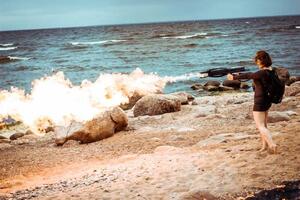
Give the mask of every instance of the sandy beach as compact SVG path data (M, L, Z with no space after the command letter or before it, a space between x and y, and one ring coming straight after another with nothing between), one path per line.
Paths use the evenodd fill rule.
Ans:
M259 191L283 187L283 181L295 181L300 180L300 159L299 155L300 147L300 115L299 96L285 98L282 104L272 106L270 113L272 120L278 122L268 124L274 139L280 149L276 155L266 151L260 153L261 142L253 120L251 116L253 93L228 93L217 96L197 97L192 105L183 105L180 111L161 115L133 117L133 110L125 111L130 121L127 130L119 132L112 137L96 142L88 144L79 144L75 141L69 141L59 148L54 142L55 132L49 132L43 137L32 135L26 135L16 140L0 143L0 199L245 199L249 199ZM19 125L11 128L1 135L7 136L23 128Z

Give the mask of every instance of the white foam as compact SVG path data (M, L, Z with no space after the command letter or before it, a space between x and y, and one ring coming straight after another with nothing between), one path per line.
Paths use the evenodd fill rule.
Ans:
M165 75L164 80L167 82L171 83L179 81L184 81L196 78L206 77L207 76L206 74L196 73L188 73L190 74L186 74L177 76L166 76Z
M300 29L300 26L295 26L296 29Z
M202 36L206 36L208 34L204 32L201 33L198 33L191 35L178 36L166 37L161 37L164 39L172 39L170 38L177 39L186 39L196 37Z
M11 43L7 43L5 44L0 44L0 46L4 47L13 46L15 44Z
M116 43L125 41L127 40L102 40L104 41L100 41L84 42L71 42L69 43L75 46L88 45L104 44L107 43Z
M12 56L8 56L9 59L14 60L28 60L32 58L22 57Z
M154 74L146 74L138 68L129 74L100 74L96 81L92 82L84 79L80 85L73 85L71 81L65 77L63 72L58 72L52 75L37 79L32 82L32 91L26 95L24 90L12 87L10 91L4 90L0 90L0 119L10 116L15 119L22 122L31 128L35 133L39 133L39 130L52 124L61 126L65 126L69 124L73 121L82 122L89 120L93 118L107 109L118 105L128 103L130 98L135 94L144 95L156 93L162 93L166 83L162 78Z
M0 47L0 51L2 51L13 50L17 48L18 47Z

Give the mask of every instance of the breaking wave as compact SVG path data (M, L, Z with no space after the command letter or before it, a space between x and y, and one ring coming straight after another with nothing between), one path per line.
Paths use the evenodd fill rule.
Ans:
M12 47L9 46L5 47L0 47L0 51L4 51L13 50L17 48L18 47Z
M205 33L198 33L191 35L175 36L164 36L161 38L166 39L171 39L169 38L178 39L182 39L197 38L206 38L204 37L208 35L208 34L204 32Z
M200 32L202 33L197 33L190 35L174 36L165 36L160 38L167 39L195 39L199 38L201 39L206 38L206 39L219 36L225 37L229 36L227 35L216 32L207 33L205 32Z
M12 43L7 43L5 44L0 44L0 47L7 47L15 45Z
M73 45L74 46L82 46L95 45L100 44L113 43L117 43L127 41L125 40L104 40L102 41L85 42L70 42L69 44Z
M9 59L14 60L28 60L32 58L24 57L10 56L8 56Z
M139 67L129 74L100 74L96 81L92 82L84 79L80 85L75 85L68 79L67 79L62 71L56 73L50 76L46 76L32 81L32 88L30 93L26 94L24 90L12 86L11 91L5 90L0 90L0 119L5 118L9 116L16 120L21 121L37 134L40 134L46 127L55 125L64 126L69 125L72 121L83 122L90 120L104 111L108 108L128 103L131 97L137 94L141 96L158 93L162 93L166 84L178 81L182 81L194 78L199 77L199 73L193 73L180 76L170 77L161 77L154 73L146 74Z

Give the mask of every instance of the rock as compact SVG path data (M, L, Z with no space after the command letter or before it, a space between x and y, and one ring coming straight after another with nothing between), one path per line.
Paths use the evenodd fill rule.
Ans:
M286 111L282 112L286 114L289 116L297 116L298 114L298 113L291 110Z
M220 82L216 81L209 80L211 81L207 81L204 86L212 86L219 87L220 86Z
M0 144L3 143L10 143L11 141L9 139L5 138L4 139L0 139Z
M12 126L19 125L21 122L15 120L9 116L5 118L3 118L1 119L0 124L0 130L4 128L7 128Z
M33 135L34 134L31 130L27 130L25 133L25 135Z
M64 142L64 147L69 147L76 146L80 143L78 141L74 140L71 140L67 141L65 144Z
M268 115L268 121L269 123L273 123L283 121L289 121L290 119L289 115L287 113L283 112L279 112L273 111L274 112L269 112Z
M199 90L203 88L203 86L201 84L197 83L193 85L192 84L191 89L195 90Z
M198 105L197 101L192 101L191 105Z
M7 143L0 143L0 149L1 151L11 147L13 146Z
M216 106L214 105L205 105L201 106L198 106L193 109L194 117L197 118L201 117L205 117L209 115L217 113L216 112Z
M275 69L281 81L285 82L283 83L288 83L289 79L290 79L290 75L288 71L288 69L281 67L276 67Z
M7 63L11 61L10 57L6 56L0 56L0 64L2 64Z
M124 111L118 107L117 107L113 109L110 113L111 118L115 124L115 132L117 132L125 129L128 125L128 118Z
M168 137L168 140L173 141L182 141L186 139L182 136L172 135Z
M241 82L240 88L243 89L249 89L251 87L248 83L244 82Z
M7 139L7 138L1 135L0 136L0 140L3 139Z
M224 80L222 84L224 86L231 87L237 89L239 89L241 85L241 82L238 80Z
M182 200L215 200L220 199L216 197L206 191L192 191L185 193L182 195L181 195L179 199Z
M296 82L290 85L291 86L286 86L285 89L285 96L295 96L300 93L300 82Z
M233 87L221 86L219 87L219 91L231 91L235 89Z
M19 132L14 134L13 133L10 137L10 140L15 140L24 136L26 134Z
M125 104L121 104L120 107L124 110L128 110L132 108L138 100L142 98L144 96L142 95L141 95L135 92L130 98L129 96L129 102Z
M74 140L79 141L82 143L88 143L98 141L112 136L116 132L126 128L128 124L128 119L124 111L120 107L116 107L111 110L105 112L101 115L83 124L77 122L73 122L69 127L56 127L55 130L57 136L55 141L57 145L62 145L69 140Z
M173 95L179 99L182 105L187 105L189 102L194 100L195 99L191 94L184 92L175 92L177 93L172 93L169 95Z
M291 76L289 80L287 80L286 85L290 86L292 84L295 82L300 81L300 76Z
M16 145L20 145L29 144L30 142L30 140L28 139L23 139L21 138L17 140L14 140L10 143Z
M204 86L203 89L209 91L219 91L219 86L215 86L209 85L208 86Z
M45 129L45 133L47 133L55 130L54 129L53 127L48 127Z
M166 113L180 111L181 109L181 103L177 96L172 95L168 95L156 94L154 95L148 95L143 97L135 104L134 109L134 117L146 115L150 115L150 116L154 115L158 115Z

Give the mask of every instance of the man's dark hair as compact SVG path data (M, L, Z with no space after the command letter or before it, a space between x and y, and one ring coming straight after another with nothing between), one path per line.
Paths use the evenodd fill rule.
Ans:
M260 59L261 64L265 67L268 67L272 65L272 60L269 54L265 51L261 50L261 51L256 52L256 55L254 60L255 60L256 63L258 59L259 61Z

